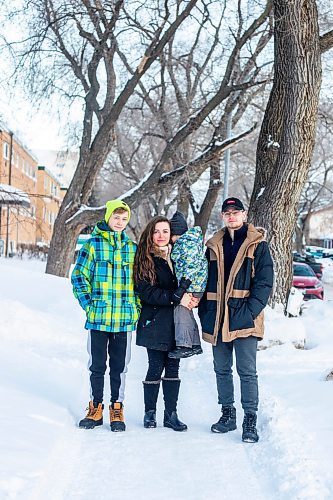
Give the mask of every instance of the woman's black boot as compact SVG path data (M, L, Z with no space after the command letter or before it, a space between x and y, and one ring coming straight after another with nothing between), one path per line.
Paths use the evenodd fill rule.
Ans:
M145 413L143 423L145 428L155 428L157 424L156 423L156 406L159 390L160 384L160 380L156 381L143 381L144 393Z
M157 424L156 419L156 410L149 410L145 412L144 419L143 423L145 428L156 428Z
M170 414L166 409L164 412L164 427L172 428L175 431L179 431L181 432L187 430L187 425L179 420L178 416L176 411L172 411Z
M163 394L165 403L164 420L164 426L172 429L176 431L183 431L187 430L187 425L182 422L178 419L177 410L177 405L180 386L180 378L166 378L166 377L162 379Z

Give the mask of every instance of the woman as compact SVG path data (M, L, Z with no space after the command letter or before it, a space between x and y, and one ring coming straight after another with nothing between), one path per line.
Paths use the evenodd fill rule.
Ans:
M181 303L190 309L194 306L191 296L185 293L187 288L190 284L190 280L182 280L179 287L172 266L170 255L170 224L167 218L162 216L157 216L150 221L141 236L135 258L134 267L134 274L135 290L142 302L142 308L137 327L137 345L146 347L148 355L148 370L144 383L144 401L145 405L144 428L156 428L156 406L161 380L165 405L164 418L164 426L171 428L176 431L185 431L188 427L178 419L177 410L177 404L180 385L179 372L179 359L170 359L167 354L175 348L174 317L174 306ZM161 377L164 369L164 378Z

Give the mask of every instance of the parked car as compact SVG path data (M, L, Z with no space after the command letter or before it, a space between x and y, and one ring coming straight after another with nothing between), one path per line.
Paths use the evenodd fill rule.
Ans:
M314 246L310 246L310 245L305 247L305 253L311 255L316 258L322 258L324 249L323 247Z
M293 262L305 263L309 265L313 270L318 278L321 279L322 277L323 271L323 267L322 263L316 261L315 257L309 254L306 254L302 255L296 252L293 252Z
M313 270L308 264L302 263L293 263L293 286L303 291L304 295L304 300L314 299L317 298L322 300L324 297L324 291L323 286L321 282L318 278Z

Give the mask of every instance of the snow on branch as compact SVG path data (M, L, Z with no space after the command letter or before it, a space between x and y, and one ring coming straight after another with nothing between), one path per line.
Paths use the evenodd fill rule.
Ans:
M75 220L76 223L81 221L86 225L93 223L95 223L98 218L103 216L105 209L105 205L98 207L90 207L84 204L82 204L74 214L66 220L66 224L70 224ZM116 198L120 200L125 200L134 195L148 180L152 174L152 172L148 172L144 177L137 185L120 196Z
M223 141L217 140L212 141L208 148L207 148L195 158L186 164L176 167L173 171L162 174L159 180L159 184L163 184L174 181L186 173L191 169L208 167L210 163L220 157L223 152L232 147L253 132L257 126L256 122L250 129L236 136Z

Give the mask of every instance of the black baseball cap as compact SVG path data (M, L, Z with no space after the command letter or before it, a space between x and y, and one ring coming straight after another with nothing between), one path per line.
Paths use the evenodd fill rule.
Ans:
M228 210L229 208L237 210L245 210L243 203L239 199L234 197L231 197L224 200L222 206L222 210L220 211L224 212Z

